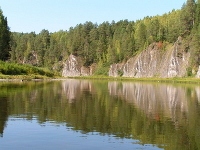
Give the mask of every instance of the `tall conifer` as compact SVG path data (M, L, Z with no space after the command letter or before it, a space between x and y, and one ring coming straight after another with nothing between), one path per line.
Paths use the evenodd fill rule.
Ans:
M0 8L0 60L7 60L9 58L10 54L9 55L10 47L10 33L9 28L7 24L7 18L3 16L3 12Z

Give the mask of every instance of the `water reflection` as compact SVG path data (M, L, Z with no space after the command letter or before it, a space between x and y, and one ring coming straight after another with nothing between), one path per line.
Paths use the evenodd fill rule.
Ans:
M5 98L1 98L0 101L0 137L3 137L3 132L6 124L7 118L8 120L8 116L7 111L8 113L7 107L8 109L7 99Z
M44 82L3 83L0 83L0 132L2 136L7 119L10 117L24 118L27 120L36 120L41 126L45 126L46 123L59 124L64 124L69 128L75 131L81 131L81 133L85 134L94 132L103 135L114 135L117 137L127 139L137 139L139 144L155 144L158 148L173 149L198 149L200 145L198 141L200 141L200 110L199 106L200 96L200 87L191 85L178 85L156 84L128 82L115 82L99 81L77 80L68 80L64 81Z
M188 91L192 89L181 86L177 86L161 84L157 84L135 83L129 83L109 82L108 84L110 95L115 95L119 96L123 99L130 103L134 104L137 108L139 108L145 112L148 116L148 117L159 120L161 119L159 113L162 113L163 116L171 118L172 118L173 121L183 120L181 119L185 117L184 115L188 112L188 99L190 99L198 94L199 93L194 93L199 90L193 91L188 96Z
M81 92L88 92L92 94L96 93L95 92L95 90L91 81L85 80L81 80L69 79L71 80L63 81L62 83L63 93L68 99L68 103L72 103L76 101L74 100L80 99Z

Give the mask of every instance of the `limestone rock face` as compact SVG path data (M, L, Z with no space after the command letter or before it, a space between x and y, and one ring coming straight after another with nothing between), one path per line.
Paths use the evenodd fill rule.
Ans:
M81 58L77 57L73 55L70 55L64 64L64 66L62 72L62 76L64 77L68 77L68 76L72 77L79 76L88 76L93 74L96 68L96 64L92 64L91 66L87 67L83 66L83 64Z
M119 63L117 64L112 64L110 67L109 72L109 76L118 77L119 76L118 72L120 69L121 71L124 65L123 63Z
M145 77L153 77L168 78L179 77L183 77L186 75L189 64L190 53L185 51L182 47L181 42L182 42L180 37L177 42L170 48L166 50L159 49L159 48L156 42L150 45L147 49L134 57L129 59L125 64L114 64L110 66L109 75L115 77L119 76L117 71L121 70L123 73L123 77L134 77L138 78Z
M63 77L72 76L80 76L81 74L81 63L79 62L77 57L73 55L70 55L64 65L63 71L62 74Z
M196 78L200 78L200 66L199 66L196 76Z

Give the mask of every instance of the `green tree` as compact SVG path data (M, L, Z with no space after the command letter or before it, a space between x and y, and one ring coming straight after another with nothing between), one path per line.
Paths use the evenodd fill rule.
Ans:
M200 64L200 40L199 42L200 36L200 23L199 25L196 29L195 27L195 34L194 32L192 40L192 44L193 52L192 50L193 60L195 62L193 62L196 66L197 64L197 68Z
M50 42L50 35L48 30L43 29L39 34L39 35L36 36L35 43L35 47L37 56L38 66L44 66L45 58L45 53L49 50Z
M181 34L184 35L189 35L194 25L195 15L195 7L196 5L195 0L187 0L186 4L183 5L181 12L181 17L180 15L181 23L181 27L180 25L181 30Z
M194 27L197 28L198 28L198 26L200 22L200 0L198 0L196 5L195 18L195 22Z
M171 10L173 11L169 13L166 18L166 24L164 25L165 27L166 34L165 36L167 41L171 43L175 42L177 39L179 35L180 37L180 31L181 33L180 28L181 24L180 20L180 16L182 12L183 11L177 10Z
M142 22L141 22L137 25L136 29L135 34L136 45L137 43L136 48L137 50L141 50L144 49L144 48L146 44L145 44L147 40L147 33L145 24Z
M7 22L7 18L3 16L3 12L0 8L0 60L4 60L4 61L8 59L10 56L9 52L10 50L10 33L9 28Z
M90 60L87 60L91 63L97 63L97 56L96 52L98 45L99 34L98 32L97 25L95 28L91 29L90 33L89 34L89 42L90 40L89 52L88 59Z
M114 50L113 46L109 45L107 51L107 57L106 55L107 59L107 63L111 64L119 62L117 60L117 57L115 49Z
M126 35L123 35L127 37L126 40L126 42L125 42L127 46L126 45L126 50L124 56L125 54L125 59L127 59L133 56L133 55L135 51L135 45L134 30L134 22L131 22L127 25L126 30Z
M105 22L101 24L98 27L98 31L99 37L97 47L97 61L100 62L100 61L104 63L105 61L106 63L106 59L108 44L110 34L111 35L110 31L111 32L110 24L107 22Z

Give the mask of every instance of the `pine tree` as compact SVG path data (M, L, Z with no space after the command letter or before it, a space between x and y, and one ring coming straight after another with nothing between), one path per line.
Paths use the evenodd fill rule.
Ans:
M7 18L3 16L3 13L1 9L0 10L0 60L6 61L4 60L7 60L10 56L10 52L9 54L10 48L10 33L9 28L7 22Z
M197 2L195 14L195 22L194 27L197 28L198 28L200 21L200 0L197 1Z
M145 43L147 39L145 38L147 37L146 28L145 24L142 22L140 22L137 27L135 33L135 35L136 45L137 43L136 48L137 50L141 50L144 49Z
M189 35L194 25L195 15L195 8L196 4L194 0L187 0L186 4L183 5L181 15L180 17L182 25L180 26L182 27L181 30L181 34L184 35Z

